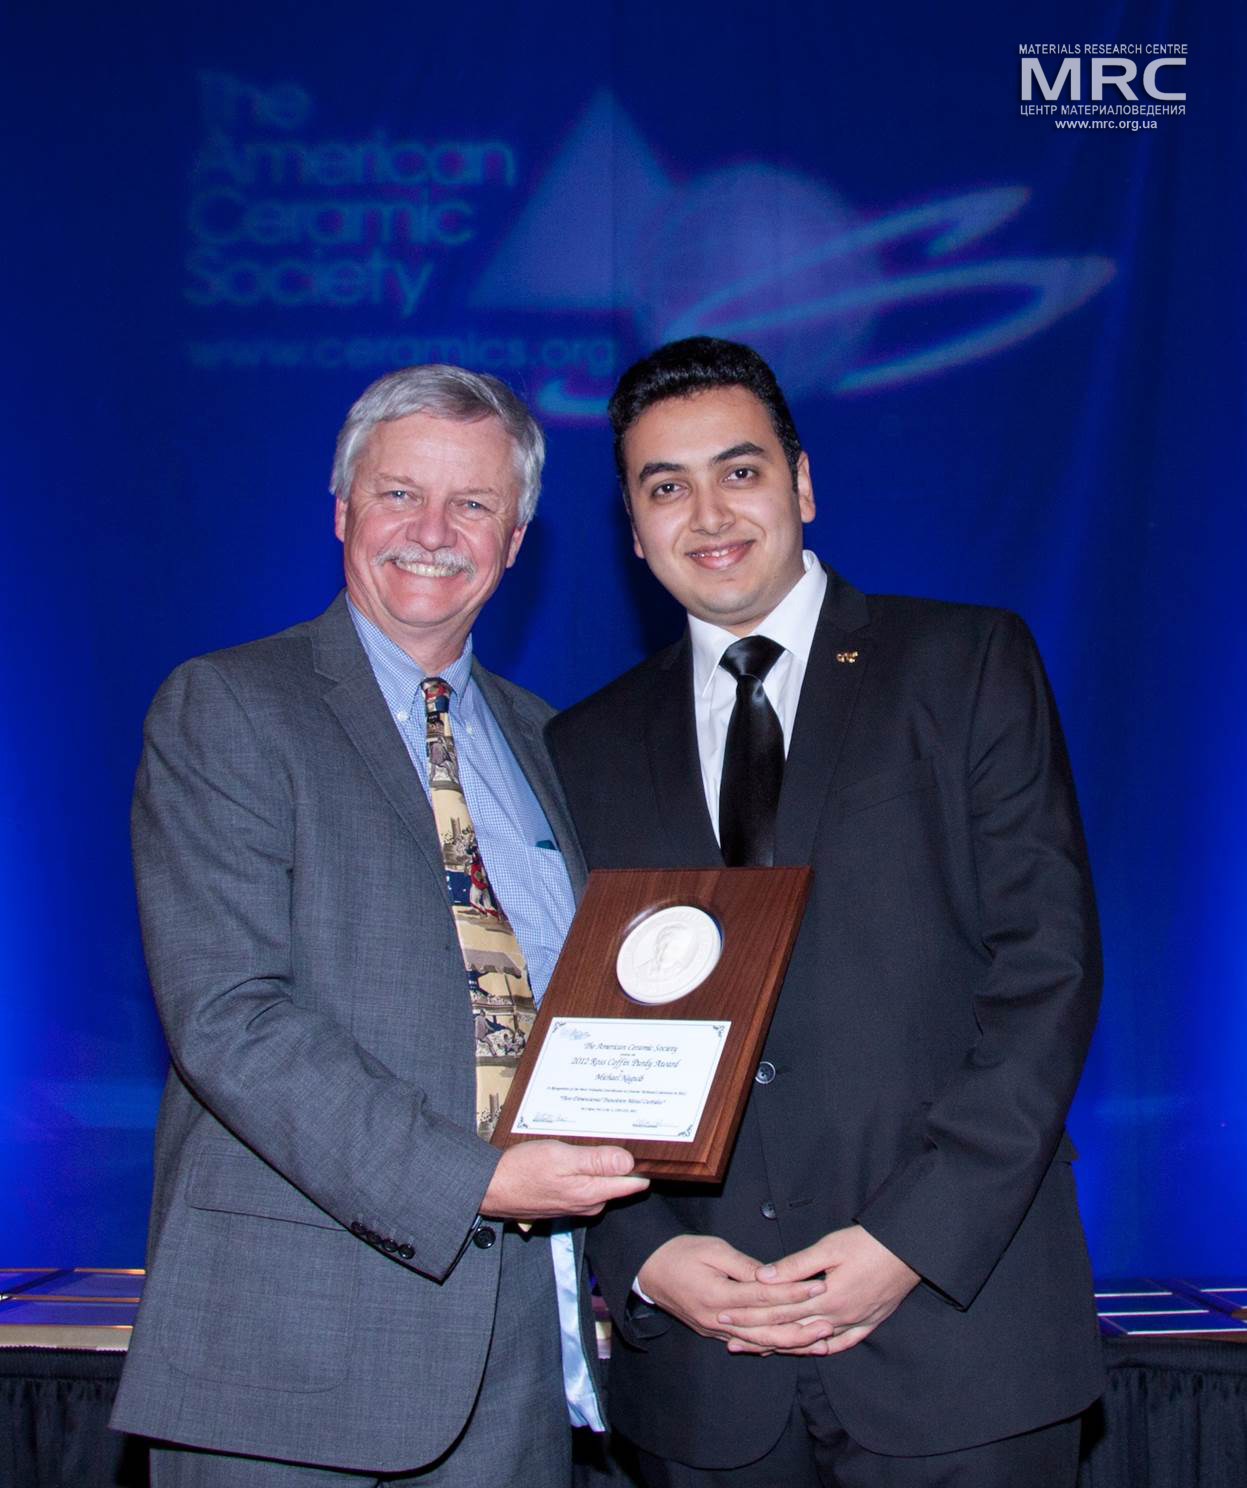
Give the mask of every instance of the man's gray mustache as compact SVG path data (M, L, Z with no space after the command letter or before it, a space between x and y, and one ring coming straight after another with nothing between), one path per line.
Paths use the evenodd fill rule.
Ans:
M371 561L373 566L378 567L393 561L424 564L450 570L465 572L470 575L476 573L476 566L467 555L452 549L426 550L418 547L402 546L388 549L376 555Z

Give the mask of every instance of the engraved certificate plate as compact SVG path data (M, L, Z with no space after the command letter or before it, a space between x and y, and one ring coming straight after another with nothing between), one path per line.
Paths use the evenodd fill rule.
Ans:
M558 1018L551 1021L512 1131L549 1136L590 1136L612 1141L623 1139L693 1142L730 1027L730 1022L678 1020L658 1022L643 1019Z

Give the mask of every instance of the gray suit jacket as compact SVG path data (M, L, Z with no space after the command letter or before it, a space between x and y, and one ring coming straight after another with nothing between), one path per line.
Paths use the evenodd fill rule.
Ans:
M145 955L173 1061L158 1124L147 1287L112 1420L116 1428L220 1450L383 1471L407 1469L440 1455L462 1428L484 1366L503 1250L466 1243L499 1154L474 1134L474 1043L467 991L432 813L340 596L321 617L272 637L185 663L164 683L148 716L132 821ZM551 711L542 701L475 666L474 675L547 815L578 891L584 867L540 734Z

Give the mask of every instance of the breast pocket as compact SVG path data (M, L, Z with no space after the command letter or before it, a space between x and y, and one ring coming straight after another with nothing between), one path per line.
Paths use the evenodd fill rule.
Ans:
M931 758L922 758L901 766L876 773L841 787L832 793L839 817L844 818L917 792L934 789L936 782L934 764Z
M160 1308L160 1347L169 1363L190 1376L257 1388L307 1392L330 1389L343 1375L350 1350L356 1288L355 1237L244 1147L210 1146L199 1153L180 1201L172 1212L153 1269L151 1302Z
M565 931L574 914L575 902L564 860L559 851L516 843L511 847L523 871L509 874L505 889L497 885L502 904L525 951L535 985L544 985L558 956Z

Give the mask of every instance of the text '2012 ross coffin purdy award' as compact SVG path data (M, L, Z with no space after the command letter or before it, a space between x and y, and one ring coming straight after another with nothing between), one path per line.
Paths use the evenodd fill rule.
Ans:
M610 1142L630 1149L642 1174L710 1182L721 1181L801 920L812 874L808 867L593 871L492 1138L497 1147L544 1137L584 1143Z

